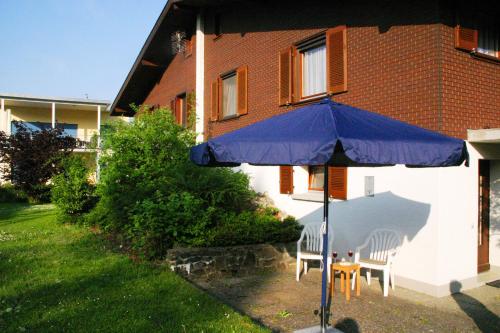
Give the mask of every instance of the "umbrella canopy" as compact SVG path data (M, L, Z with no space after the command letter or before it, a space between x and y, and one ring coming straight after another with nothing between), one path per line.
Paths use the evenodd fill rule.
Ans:
M255 165L325 165L324 175L323 244L328 244L328 165L347 166L377 166L401 164L413 167L444 167L461 165L468 157L465 141L450 137L374 113L324 99L322 102L304 107L248 126L209 140L192 148L190 154L190 160L201 166L236 166L246 162ZM321 331L326 332L326 296L327 274L324 268L322 278L321 319ZM323 263L327 262L327 246L323 246Z
M307 106L251 125L215 138L192 148L190 157L195 164L206 166L235 166L245 162L255 165L321 165L326 164L342 166L367 166L404 164L410 166L430 167L459 165L468 157L464 141L450 137L374 113L325 99L319 103Z

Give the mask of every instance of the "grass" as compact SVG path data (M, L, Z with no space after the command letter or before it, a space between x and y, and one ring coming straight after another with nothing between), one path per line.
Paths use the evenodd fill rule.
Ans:
M146 263L135 264L127 256L111 251L107 242L82 227L58 224L55 220L55 211L51 205L30 206L19 204L0 204L0 332L197 332L268 332L268 330L256 325L251 319L240 314L201 291L165 268L158 268Z

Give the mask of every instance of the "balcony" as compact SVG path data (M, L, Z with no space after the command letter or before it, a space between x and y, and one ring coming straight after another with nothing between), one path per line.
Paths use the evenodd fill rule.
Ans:
M84 138L80 138L76 137L76 145L74 151L77 152L92 152L96 150L96 140L94 139Z

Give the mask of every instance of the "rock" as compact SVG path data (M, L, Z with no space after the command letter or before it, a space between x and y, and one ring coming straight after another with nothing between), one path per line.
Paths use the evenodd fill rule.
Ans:
M233 276L253 273L257 270L280 270L288 268L288 263L295 260L289 253L293 253L295 245L293 242L289 244L276 244L278 245L264 244L227 247L203 248L180 248L172 249L167 252L166 264L173 270L190 278L199 278L212 279L221 276Z

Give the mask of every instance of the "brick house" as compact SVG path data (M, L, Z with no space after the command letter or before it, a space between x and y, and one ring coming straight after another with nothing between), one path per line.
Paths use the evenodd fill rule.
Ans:
M332 171L334 248L342 254L362 243L371 230L382 227L398 229L405 238L395 266L397 284L436 296L450 294L452 281L460 281L464 290L499 277L500 265L500 83L500 38L497 20L500 9L492 3L473 4L469 1L307 1L282 1L178 0L167 3L111 107L113 114L131 115L130 103L171 106L179 122L184 123L189 108L187 95L195 94L197 129L201 141L328 97L336 101L386 115L406 122L467 140L470 153L470 166L440 169L412 169L397 167L339 169ZM251 176L252 185L257 191L267 193L279 208L307 223L321 220L321 168L304 166L292 167L256 167L244 165L240 168Z

